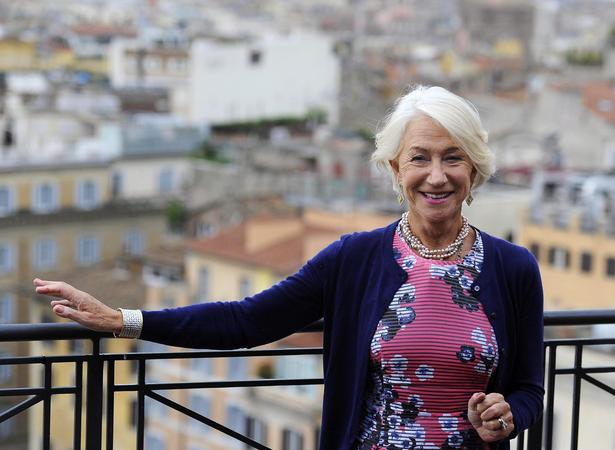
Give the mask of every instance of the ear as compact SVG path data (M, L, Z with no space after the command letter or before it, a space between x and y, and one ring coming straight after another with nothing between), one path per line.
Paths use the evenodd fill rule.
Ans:
M396 178L398 177L399 173L399 163L397 159L392 159L394 160L389 160L391 167Z
M473 167L472 170L470 180L471 178L471 186L473 186L477 175L477 171L475 167Z

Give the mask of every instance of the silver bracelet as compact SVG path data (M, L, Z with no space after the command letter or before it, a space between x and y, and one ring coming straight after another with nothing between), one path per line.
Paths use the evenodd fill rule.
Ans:
M134 339L139 337L141 333L143 325L143 316L141 310L135 310L119 308L118 309L122 314L123 322L122 327L119 333L113 333L115 338L130 338Z

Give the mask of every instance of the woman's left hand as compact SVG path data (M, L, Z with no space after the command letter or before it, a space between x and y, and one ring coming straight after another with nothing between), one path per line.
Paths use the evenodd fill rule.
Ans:
M493 442L507 438L514 429L513 416L509 404L505 401L504 396L498 393L493 393L487 394L480 392L473 394L468 403L468 419L477 432L480 438L485 442Z

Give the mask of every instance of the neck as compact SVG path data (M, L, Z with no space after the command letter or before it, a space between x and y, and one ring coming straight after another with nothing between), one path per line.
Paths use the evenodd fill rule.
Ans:
M430 222L415 214L410 210L408 216L409 225L414 235L419 238L424 245L430 248L441 248L446 246L455 240L462 226L462 218L461 213L453 220L449 220L441 222Z

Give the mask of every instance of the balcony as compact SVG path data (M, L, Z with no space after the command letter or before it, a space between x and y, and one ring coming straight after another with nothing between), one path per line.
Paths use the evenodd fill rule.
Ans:
M286 357L294 355L322 355L322 348L264 349L230 351L103 353L100 344L111 335L89 331L75 324L55 324L17 324L0 326L0 342L25 342L58 340L79 341L91 341L93 351L83 355L71 354L51 356L0 357L0 369L5 366L27 367L30 373L41 370L41 383L26 387L0 388L0 398L25 398L0 413L0 424L29 410L42 424L41 449L48 450L52 448L51 422L62 418L52 418L52 400L60 396L71 396L75 405L70 418L63 418L72 422L72 449L113 450L114 446L114 419L116 399L123 392L136 396L135 420L136 450L144 450L146 425L145 408L146 400L157 402L236 440L247 448L268 449L265 445L169 398L166 393L177 390L216 389L247 387L318 385L323 383L320 378L284 379L255 379L184 382L154 382L146 380L148 368L156 361L206 358L267 357ZM542 421L516 440L516 450L562 449L561 443L554 447L554 435L563 431L554 425L554 406L557 399L556 382L566 377L572 380L570 432L565 431L572 450L579 448L579 438L582 396L582 386L591 385L602 393L604 402L612 402L615 388L599 378L602 374L615 374L615 366L588 366L583 358L584 354L597 348L615 345L615 335L611 338L545 339L546 390L545 407ZM545 313L545 327L615 324L615 310L588 310L583 311L549 312ZM116 366L126 360L135 365L136 383L116 383ZM69 366L74 372L74 384L57 386L52 380L53 370L60 365ZM558 355L567 353L573 357L570 365L558 359ZM315 324L306 332L319 330L321 325ZM42 405L42 411L34 410L35 405Z

